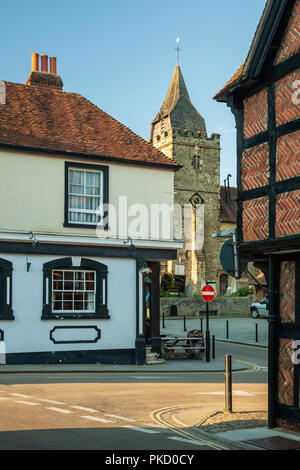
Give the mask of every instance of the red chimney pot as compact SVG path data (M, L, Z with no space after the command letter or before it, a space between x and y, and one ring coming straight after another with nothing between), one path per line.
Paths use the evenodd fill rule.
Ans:
M55 74L57 74L56 65L56 57L50 57L50 73Z
M32 71L39 71L39 54L35 53L32 53Z
M41 55L41 72L48 72L48 56L46 55Z

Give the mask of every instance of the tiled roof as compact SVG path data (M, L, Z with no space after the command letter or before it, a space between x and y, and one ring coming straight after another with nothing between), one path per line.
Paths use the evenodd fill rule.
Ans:
M229 188L229 189L224 186L220 186L220 218L221 222L225 222L236 223L237 213L237 188L233 187Z
M177 169L178 165L136 134L79 94L63 91L53 87L27 85L5 82L6 94L5 104L0 104L0 144L54 152L67 152L89 156L104 157L108 159L134 163L143 163L168 167Z
M244 65L243 63L231 78L225 85L214 97L214 99L216 99L221 98L225 91L227 91L237 83L238 83L242 75L243 69L244 69Z

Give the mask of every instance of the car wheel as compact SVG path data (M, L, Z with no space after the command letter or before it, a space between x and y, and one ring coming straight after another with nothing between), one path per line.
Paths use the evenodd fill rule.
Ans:
M257 318L259 317L259 313L257 309L255 308L254 307L251 311L251 317L253 318Z

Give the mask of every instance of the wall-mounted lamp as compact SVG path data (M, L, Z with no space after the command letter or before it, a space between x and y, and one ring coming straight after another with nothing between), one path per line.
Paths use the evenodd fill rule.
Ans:
M39 241L37 240L36 236L32 231L31 233L30 240L32 240L32 246L35 247L39 245Z
M147 267L143 267L139 270L139 274L142 274L144 276L152 274L152 271L150 267L146 266Z

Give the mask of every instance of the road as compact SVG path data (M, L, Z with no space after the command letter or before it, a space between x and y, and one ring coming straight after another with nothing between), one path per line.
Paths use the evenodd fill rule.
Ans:
M0 374L0 449L100 449L108 451L119 450L154 450L193 451L211 448L192 436L190 429L178 430L157 418L168 410L187 407L196 408L206 414L215 409L223 410L224 404L224 373L134 373L84 373ZM233 406L236 411L265 410L267 406L267 351L259 348L220 343L216 343L216 355L232 354L234 359L244 361L251 364L249 371L234 372L233 377Z

